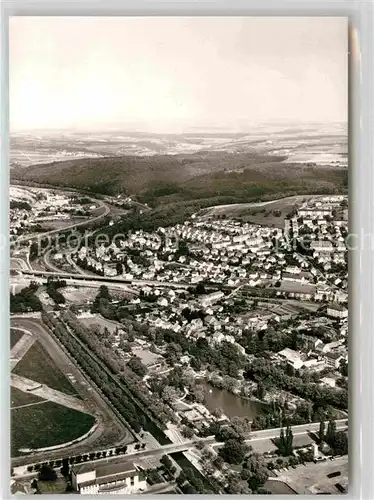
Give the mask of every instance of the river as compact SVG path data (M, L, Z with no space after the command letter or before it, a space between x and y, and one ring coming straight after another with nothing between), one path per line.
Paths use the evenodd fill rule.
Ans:
M266 410L266 406L262 403L244 398L238 395L236 395L224 389L219 389L214 387L204 380L201 384L204 388L205 394L205 405L211 412L218 408L222 410L226 416L231 417L237 416L240 417L247 417L252 420L256 415L263 414Z

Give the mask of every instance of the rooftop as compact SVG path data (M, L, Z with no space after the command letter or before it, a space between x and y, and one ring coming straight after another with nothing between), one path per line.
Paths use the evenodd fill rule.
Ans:
M128 461L123 457L116 459L107 459L106 464L104 461L102 464L88 463L79 464L72 467L72 471L77 475L82 474L96 470L96 478L104 477L117 474L119 473L135 471L136 469L133 463Z

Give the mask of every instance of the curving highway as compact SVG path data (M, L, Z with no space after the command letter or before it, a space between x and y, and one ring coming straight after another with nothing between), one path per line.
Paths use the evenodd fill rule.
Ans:
M100 207L104 209L103 213L88 220L80 221L82 222L77 222L69 226L62 228L52 230L46 232L29 235L22 236L14 241L13 245L18 245L19 243L26 242L39 239L43 239L50 236L57 234L66 232L77 228L78 227L90 224L99 220L107 216L110 212L110 208L101 200L92 200L93 202L98 203Z

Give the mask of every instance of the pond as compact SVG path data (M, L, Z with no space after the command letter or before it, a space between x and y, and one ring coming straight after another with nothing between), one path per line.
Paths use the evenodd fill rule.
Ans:
M262 403L244 398L238 395L233 394L225 389L219 389L214 387L204 380L201 384L204 388L205 394L205 405L211 412L218 408L222 410L226 416L231 418L235 416L242 417L249 417L251 420L256 416L266 412L266 405Z

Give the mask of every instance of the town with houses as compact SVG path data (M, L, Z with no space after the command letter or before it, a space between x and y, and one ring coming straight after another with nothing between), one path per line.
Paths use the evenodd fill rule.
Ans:
M362 455L363 443L352 434L349 384L352 370L349 349L351 330L348 263L359 239L348 221L349 162L348 83L350 30L347 16L239 16L17 16L9 15L9 112L4 131L9 179L9 222L2 246L9 249L9 392L9 459L4 494L12 495L342 495L359 486L364 494L366 482L352 481L349 457Z
M49 473L58 484L62 476L69 489L83 493L179 492L286 493L336 492L335 482L319 471L339 463L340 492L345 491L347 480L348 354L347 197L342 195L308 196L277 225L257 224L202 209L176 226L159 227L154 231L138 229L123 233L114 232L119 220L134 209L132 198L117 196L103 200L62 191L15 186L11 188L10 233L13 239L11 262L11 310L15 329L34 320L42 323L90 381L104 393L105 401L122 419L130 410L117 405L116 394L101 386L75 355L68 336L74 332L94 352L96 362L123 378L127 369L146 396L140 396L130 383L127 388L145 413L140 417L125 417L132 436L126 447L100 450L100 459L79 459L71 453L78 445L37 446L31 454L16 450L12 481L21 492L39 491ZM17 347L25 340L22 336L12 349L12 388L50 400L43 385L20 368L32 349L17 360ZM296 474L302 464L306 468L317 467L315 492ZM72 245L59 233L71 230L77 236ZM91 440L85 456L93 457ZM93 220L99 224L85 229L85 224ZM70 471L56 469L57 462ZM103 233L99 218L106 220ZM149 421L159 430L153 434ZM48 244L39 243L48 234ZM49 460L49 448L55 460ZM192 469L184 468L186 460ZM12 412L20 412L16 404Z

